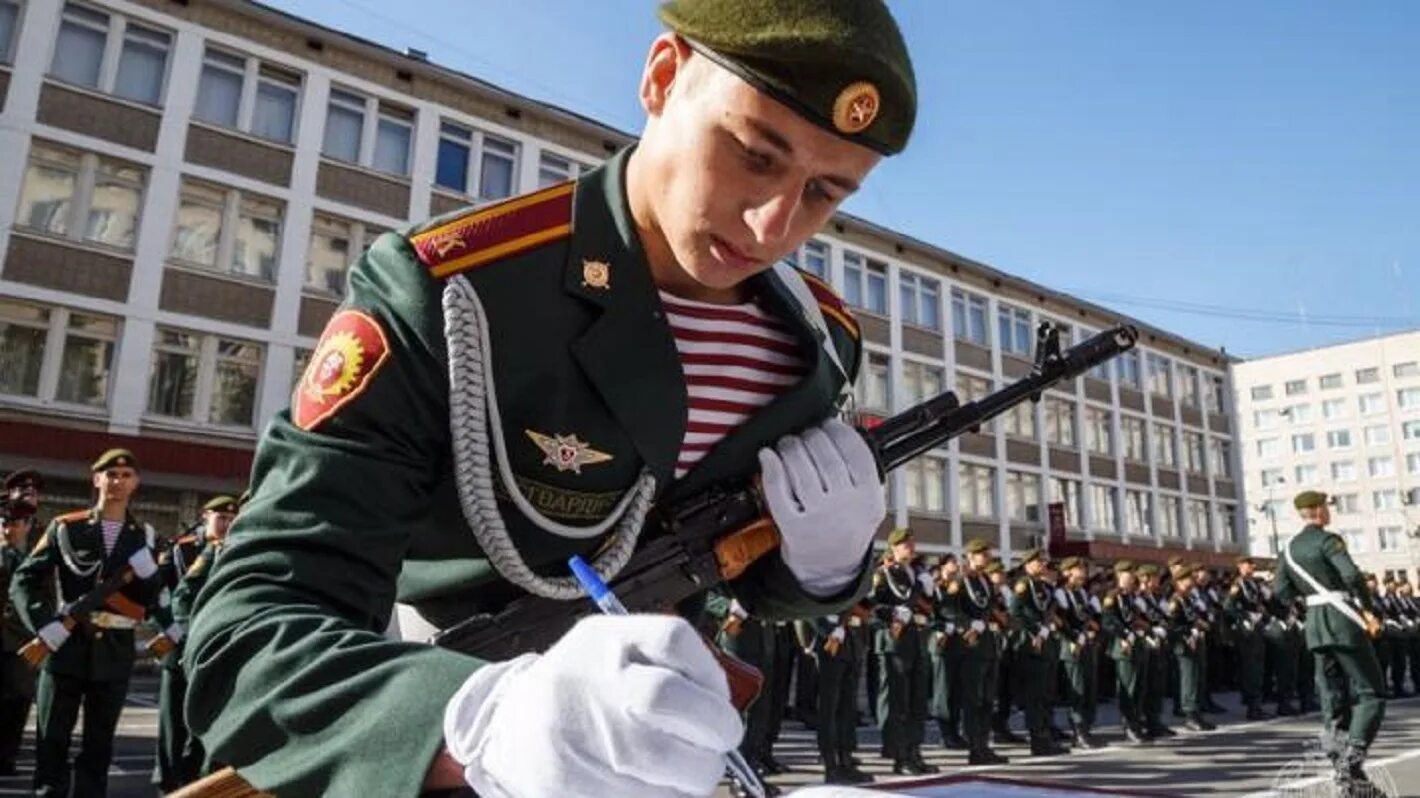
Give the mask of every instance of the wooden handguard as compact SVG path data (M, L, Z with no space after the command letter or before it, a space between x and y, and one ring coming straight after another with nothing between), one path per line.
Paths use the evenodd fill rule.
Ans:
M176 649L176 644L165 634L159 634L150 640L145 647L147 652L155 658L162 659Z
M720 570L725 580L733 580L742 574L753 562L779 546L781 541L779 533L772 520L767 517L762 517L716 542L714 549Z
M167 798L275 798L274 796L256 789L237 773L234 769L227 767L176 791L168 794Z
M1382 636L1384 629L1384 625L1375 614L1368 612L1363 612L1363 619L1365 622L1365 632L1370 639L1378 639Z
M711 652L726 675L730 691L730 700L737 709L743 711L754 701L762 689L764 678L760 670L715 646L707 637L705 641Z

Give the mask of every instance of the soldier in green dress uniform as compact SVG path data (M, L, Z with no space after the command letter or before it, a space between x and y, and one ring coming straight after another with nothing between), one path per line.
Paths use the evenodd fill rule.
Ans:
M1141 744L1153 740L1147 731L1144 707L1144 693L1150 656L1157 644L1151 643L1151 629L1143 613L1135 602L1138 585L1134 562L1128 560L1114 562L1115 586L1107 591L1102 602L1102 627L1109 639L1108 657L1114 662L1117 683L1116 692L1123 731L1127 742Z
M871 606L861 602L843 613L827 615L810 621L811 637L810 645L818 665L818 695L816 740L825 768L825 782L831 784L859 784L873 781L873 777L859 769L853 757L856 743L858 674L866 639L856 632L864 627L865 619L871 617Z
M1236 574L1224 602L1224 611L1232 630L1232 639L1237 649L1240 672L1240 692L1248 720L1264 720L1272 717L1262 707L1265 648L1263 629L1271 617L1270 589L1255 576L1256 563L1251 557L1241 556L1236 559Z
M1202 716L1202 688L1207 651L1206 637L1208 626L1206 617L1195 600L1194 570L1189 563L1182 562L1172 567L1173 592L1166 605L1170 639L1177 666L1179 691L1178 708L1185 719L1185 727L1193 731L1212 731L1216 726Z
M931 580L932 575L914 566L915 546L910 530L899 528L890 533L888 540L891 557L874 572L872 596L876 621L875 650L883 683L878 695L879 717L884 755L893 760L894 773L913 775L936 772L938 768L925 762L920 750L923 739L931 677L928 644L930 616L924 610L932 601L924 589L924 582Z
M12 577L27 555L31 530L35 522L34 508L8 498L0 507L0 623L0 776L11 776L16 774L16 759L35 694L36 677L33 670L18 653L31 637L8 593Z
M1057 628L1053 588L1044 577L1046 555L1042 549L1030 549L1022 555L1024 573L1014 584L1009 610L1013 623L1011 646L1015 653L1015 674L1014 693L1024 712L1032 756L1053 755L1069 752L1055 741L1050 731L1047 680L1054 679L1059 656L1049 643Z
M968 746L968 764L1004 764L1009 760L990 748L991 704L996 694L1000 648L998 643L1005 631L1001 623L1005 609L992 582L992 574L1001 574L1001 564L991 557L991 543L977 537L966 543L967 564L955 588L950 583L946 589L945 603L948 609L947 617L960 632L962 647L962 723Z
M781 709L774 691L774 667L779 641L774 624L752 617L740 602L724 591L714 590L707 597L705 611L717 630L715 641L726 652L759 670L764 680L760 692L745 711L745 732L739 748L747 763L761 776L773 775L766 762L772 758L772 714Z
M68 796L94 796L104 796L116 728L127 693L135 655L134 629L156 601L157 587L153 529L135 519L128 508L140 482L137 459L126 449L114 449L101 454L90 469L97 498L94 507L55 517L12 579L9 595L26 627L41 639L50 652L40 669L37 694L38 725L34 789L38 796ZM59 608L84 596L107 577L131 565L137 577L99 609L70 628L55 619ZM68 759L70 740L82 706L85 720L80 750L73 763L72 781Z
M1283 601L1303 594L1309 609L1306 627L1306 647L1316 655L1324 723L1323 745L1335 765L1335 782L1343 795L1365 791L1367 781L1362 767L1369 747L1376 737L1384 715L1384 679L1371 642L1381 629L1364 585L1364 577L1347 552L1343 537L1325 530L1331 519L1326 494L1307 490L1297 495L1293 503L1307 525L1287 542L1279 559L1275 590Z
M346 301L329 322L286 411L267 428L254 459L251 499L196 606L184 659L191 667L187 718L214 760L232 764L253 786L278 794L403 795L471 786L481 795L642 794L652 788L700 795L711 789L742 732L719 669L689 624L669 616L587 617L548 651L497 663L382 636L397 601L437 628L529 593L583 602L565 563L580 554L611 578L635 549L666 532L650 509L756 473L783 544L728 585L750 615L776 621L841 612L869 588L868 547L885 513L880 477L864 440L836 418L850 395L861 352L857 325L829 288L782 262L825 224L880 160L904 147L915 115L915 82L901 33L881 0L676 0L660 7L669 30L651 44L637 93L648 118L640 141L577 180L382 236L350 269ZM779 325L804 375L767 404L723 423L689 422L687 378L723 365L723 351L688 371L661 297L665 294L716 316L769 314ZM703 457L678 470L682 450L718 439Z
M1140 587L1135 597L1135 606L1149 625L1150 636L1146 643L1149 647L1148 666L1144 673L1143 699L1142 699L1145 728L1149 735L1156 738L1174 736L1175 732L1162 721L1163 702L1169 690L1170 677L1174 669L1172 649L1168 642L1166 610L1164 604L1161 568L1152 562L1138 566L1137 573L1140 578Z
M1059 564L1066 581L1056 589L1055 598L1064 626L1060 633L1059 655L1064 668L1073 746L1085 749L1099 748L1103 744L1092 735L1098 701L1098 657L1101 641L1099 634L1101 626L1090 596L1085 587L1088 579L1089 561L1081 557L1067 557Z
M163 792L171 792L197 779L202 766L201 746L189 733L183 715L183 706L187 685L181 662L182 645L186 628L184 623L177 620L173 604L173 598L189 570L195 565L204 550L225 537L238 509L237 498L220 494L204 503L202 521L194 533L179 535L159 557L159 581L162 586L154 616L162 631L160 640L149 644L149 649L169 649L162 657L159 693L159 723L153 782Z
M963 662L965 650L961 635L964 630L958 627L955 621L955 600L961 586L961 571L955 555L946 554L938 568L936 578L937 597L933 604L935 613L929 645L932 667L932 692L929 713L937 722L943 747L952 750L967 750L970 746L961 731L961 697L963 693Z

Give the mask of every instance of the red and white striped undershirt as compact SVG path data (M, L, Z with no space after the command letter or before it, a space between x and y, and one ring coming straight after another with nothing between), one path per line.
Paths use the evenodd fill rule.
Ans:
M799 353L797 341L788 328L756 304L722 305L691 301L659 292L680 358L687 384L688 414L686 434L676 463L675 478L680 479L725 436L753 414L804 378L807 368Z

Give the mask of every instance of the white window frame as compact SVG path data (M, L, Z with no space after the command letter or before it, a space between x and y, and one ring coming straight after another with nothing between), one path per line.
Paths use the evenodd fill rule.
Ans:
M944 367L938 363L926 362L903 358L902 388L902 410L934 397L946 390L946 372ZM928 384L935 380L935 390Z
M1338 483L1354 482L1357 478L1356 462L1349 460L1344 461L1335 461L1330 464L1330 473L1332 481Z
M1115 358L1116 372L1120 386L1143 392L1144 386L1143 368L1139 350L1135 349L1124 352Z
M267 345L256 341L160 324L149 357L149 367L143 415L144 420L153 424L193 427L243 434L253 434L259 421L261 390L266 363ZM197 345L195 352L198 358L198 367L191 411L187 416L168 416L151 410L152 371L158 352L172 350L161 343L162 334L166 331L196 337ZM220 341L228 341L254 347L258 352L256 380L253 385L252 422L246 425L221 424L209 421L214 393Z
M18 216L18 203L13 221L15 229L31 235L60 239L74 243L116 252L134 252L146 199L149 169L144 165L109 157L40 139L33 139L26 163L26 176L30 165L38 163L57 170L72 171L72 166L36 156L36 148L41 147L64 152L78 157L80 162L75 177L75 188L70 200L65 234L61 236L22 223ZM100 182L108 184L120 184L136 190L138 195L133 224L133 244L125 247L87 238L88 216L91 210L95 191ZM140 171L143 176L135 182L122 179L112 174L100 175L101 162ZM24 200L24 177L22 177L19 202Z
M1354 445L1354 441L1351 435L1351 429L1335 429L1326 431L1327 441L1327 446L1329 450L1339 451L1350 450Z
M900 311L903 323L922 329L940 333L941 327L941 309L940 305L941 285L939 280L904 269L898 271L900 302ZM929 311L932 317L930 320L924 319Z
M1308 381L1304 378L1289 381L1284 382L1284 395L1289 397L1294 396L1302 396L1308 394Z
M1292 453L1308 453L1316 451L1316 442L1314 433L1301 433L1292 435L1291 440Z
M1200 373L1197 367L1182 363L1177 363L1177 381L1179 385L1180 400L1185 406L1197 407L1201 406L1201 389L1199 383Z
M1265 385L1253 386L1250 390L1250 397L1252 401L1266 401L1274 398L1274 393L1272 385Z
M1112 410L1087 404L1084 413L1086 448L1090 454L1105 457L1112 457L1116 454L1117 448L1113 428Z
M1372 384L1380 381L1379 367L1369 367L1356 370L1354 374L1357 385Z
M1397 473L1396 468L1396 463L1391 455L1367 458L1367 474L1371 479L1395 477Z
M1322 416L1324 420L1334 420L1346 417L1347 400L1343 398L1335 398L1322 401Z
M1124 494L1125 522L1126 531L1130 536L1154 537L1152 513L1153 507L1153 498L1147 490L1125 489Z
M9 6L14 9L14 16L13 27L8 38L0 42L0 64L8 65L12 63L13 55L15 51L19 33L23 28L26 5L18 0L0 0L0 5Z
M440 142L449 141L466 148L468 152L466 172L464 176L465 190L460 190L435 182L435 190L450 192L471 198L476 203L497 202L507 197L483 197L482 172L484 158L489 156L486 143L490 140L512 146L512 156L500 152L490 157L508 157L511 163L510 196L515 196L519 193L522 143L514 138L487 132L476 126L446 118L441 120L439 135ZM439 170L436 162L436 177ZM539 170L543 166L540 159Z
M348 227L349 250L343 274L348 278L348 272L355 261L387 230L383 227L358 220L316 210L313 214L310 235L306 248L306 259L303 271L302 290L303 294L325 297L343 298L344 292L337 293L313 284L311 280L311 258L314 251L313 242L324 221L334 222Z
M1045 435L1047 442L1051 445L1066 448L1074 448L1080 444L1076 419L1076 403L1069 399L1047 395L1043 403L1042 412L1044 417Z
M169 245L165 258L167 263L178 267L264 285L275 285L280 273L281 241L285 231L287 206L285 202L275 197L241 190L207 181L184 178L179 191L178 201L175 205ZM217 243L214 266L181 258L174 251L177 241L178 228L177 219L183 203L183 187L190 184L223 193L222 220ZM275 257L270 278L235 270L236 246L244 196L249 196L255 200L278 207L275 220L277 224Z
M862 410L878 414L885 414L892 411L893 395L891 380L891 358L887 354L870 351L865 351L859 371L859 376L855 391L855 399L858 407ZM877 398L870 395L870 381L880 384L883 392L882 402L869 401Z
M1150 449L1148 439L1148 432L1145 420L1140 417L1122 414L1120 418L1120 435L1122 439L1123 449L1122 453L1125 460L1141 463L1148 463Z
M1179 466L1178 447L1175 427L1171 424L1156 421L1153 425L1153 442L1152 449L1156 465L1173 470L1177 470Z
M1344 384L1343 375L1339 372L1322 375L1318 380L1319 390L1335 390L1343 387Z
M543 188L572 180L593 168L582 161L549 149L544 148L539 151L537 188ZM543 180L547 174L555 174L558 178L547 183ZM549 159L554 159L565 164L565 169L562 165L549 164ZM518 174L515 167L514 175Z
M1368 425L1363 428L1363 441L1366 446L1378 446L1389 445L1391 442L1390 427L1384 424Z
M1208 444L1208 452L1212 477L1219 480L1232 480L1231 443L1227 440L1220 437L1210 436Z
M816 277L825 282L830 282L831 268L831 248L829 244L816 238L810 238L805 244L785 257L792 266ZM812 268L807 265L812 261L821 264L821 269Z
M947 477L950 467L950 462L947 458L933 455L924 455L909 462L904 468L905 492L907 509L915 513L937 516L946 516L948 512L949 493L947 485ZM932 494L928 487L935 483L937 502L930 501Z
M1090 487L1090 496L1091 522L1092 528L1116 534L1120 529L1118 511L1118 491L1116 486L1091 482Z
M292 146L299 135L299 128L304 92L304 74L278 64L264 63L261 59L208 43L204 51L200 71L210 66L239 76L241 81L235 127L230 128L219 122L202 119L194 115L192 122L226 130L234 129L263 141ZM255 132L256 110L260 87L264 84L272 84L292 91L294 96L290 137L284 140L268 138ZM243 61L240 72L230 65L209 57L214 53L227 58ZM201 71L199 77L199 89L201 85Z
M1402 362L1392 365L1392 373L1394 378L1401 379L1420 376L1420 362L1414 361Z
M1082 485L1081 480L1059 476L1051 476L1050 480L1051 502L1064 504L1065 522L1068 528L1072 527L1078 529L1084 527L1081 509Z
M1379 415L1386 411L1385 392L1374 392L1357 396L1358 406L1358 411L1361 416ZM1372 405L1369 409L1367 405Z
M0 403L30 407L50 407L63 408L68 412L93 415L97 417L105 416L111 399L117 363L117 345L122 332L123 319L102 314L76 310L60 305L53 305L16 298L4 297L0 301L37 308L46 312L47 319L42 325L29 320L0 316L0 321L44 332L39 371L35 395L11 394L0 394ZM78 332L77 337L106 342L112 346L109 356L107 385L104 401L95 405L65 401L58 398L58 388L62 375L64 350L71 333L70 324L75 315L92 317L112 322L115 328L111 334L102 334L89 331Z
M134 21L111 9L68 0L61 10L61 25L67 21L104 34L105 42L96 85L69 84L52 73L58 46L58 28L45 72L47 79L108 95L121 102L128 102L152 108L164 108L172 68L175 32L146 20ZM161 34L167 37L163 71L157 93L157 102L152 104L139 100L120 96L115 93L120 63L130 24L141 31ZM101 28L96 22L66 13L70 6L107 17L107 24Z
M1359 512L1359 494L1355 493L1347 493L1334 496L1335 509L1338 514L1354 514Z
M1183 435L1184 463L1186 470L1191 473L1200 474L1205 473L1207 461L1206 439L1203 433L1184 430Z
M1008 354L1027 359L1031 357L1034 345L1034 315L1030 309L1013 305L1003 302L998 302L997 315L997 336L1003 354ZM1011 341L1005 340L1004 332L1009 332Z
M343 85L333 84L326 105L327 127L330 105L338 105L348 110L360 112L362 122L357 161L351 162L326 153L324 138L326 134L324 130L320 156L335 163L356 165L380 174L407 180L412 170L415 144L413 134L418 114L415 109ZM408 128L408 143L406 148L404 172L392 172L381 169L374 164L379 126L382 120Z
M989 301L986 296L968 291L959 287L953 287L950 292L953 323L953 339L989 349L993 338L989 307ZM978 312L981 323L981 333L979 337L972 334L971 317Z
M1294 484L1301 486L1306 485L1314 485L1320 483L1320 476L1319 467L1315 464L1299 464L1294 467Z
M888 316L889 308L887 264L861 252L845 249L843 254L844 266L844 300L852 307L884 318ZM874 307L871 300L874 283L880 283L882 288L882 307Z
M1030 525L1041 524L1046 521L1046 516L1043 497L1041 475L1035 472L1010 469L1005 471L1004 494L1007 507L1007 518L1013 523ZM1034 497L1035 518L1030 517L1031 503L1029 494L1033 491Z
M1398 389L1396 393L1397 407L1403 412L1407 412L1416 410L1420 410L1420 387L1409 387Z
M960 516L979 519L996 519L1001 509L996 506L996 481L998 469L993 466L963 461L958 464L958 497L957 508ZM983 508L990 512L982 512L983 509L976 500L980 495L977 482L984 478L986 487L984 495L988 498L989 507Z
M1373 506L1373 510L1380 511L1396 510L1400 508L1400 494L1398 490L1392 488L1372 491Z
M1162 354L1150 352L1146 358L1148 389L1151 394L1170 399L1174 394L1171 360Z
M1213 536L1210 527L1210 514L1207 500L1189 498L1185 502L1186 526L1185 533L1189 540L1211 540Z

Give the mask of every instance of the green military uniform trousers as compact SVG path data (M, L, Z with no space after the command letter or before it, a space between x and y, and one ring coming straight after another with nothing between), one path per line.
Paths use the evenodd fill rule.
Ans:
M1172 650L1162 642L1156 649L1151 647L1147 659L1148 664L1143 674L1144 683L1143 687L1142 706L1146 728L1151 730L1163 727L1162 714L1164 699L1168 692L1171 675L1176 667Z
M961 637L940 632L932 637L930 649L932 685L929 707L929 715L937 720L943 738L961 734L962 702L964 672L965 642Z
M108 770L112 755L113 740L129 686L128 675L102 680L92 680L61 674L45 669L39 674L37 694L37 739L35 780L35 795L44 798L102 798L106 793ZM73 732L81 706L85 719L79 754L74 759L72 770L72 789L67 759Z
M961 700L963 728L971 751L986 750L992 719L992 704L998 688L1000 652L995 634L989 631L981 633L975 644L964 644L965 649L961 662Z
M822 637L817 643L815 653L818 664L816 742L826 767L847 765L849 757L856 748L857 702L861 641L849 630L836 653L830 654L824 647Z
M931 675L925 628L909 623L893 646L885 643L884 638L890 639L889 629L880 629L878 652L881 683L878 696L878 714L884 753L895 760L907 759L921 746L924 735Z
M1240 691L1243 704L1250 708L1259 706L1262 700L1266 651L1266 643L1260 629L1246 629L1240 626L1235 639L1237 647L1241 670Z
M1128 654L1115 657L1117 696L1122 724L1136 730L1143 730L1147 720L1146 712L1148 675L1153 667L1153 660L1156 652L1141 641L1136 641Z
M1385 683L1378 659L1370 647L1354 648L1327 648L1315 650L1318 673L1318 683L1321 688L1320 700L1325 728L1335 734L1348 734L1351 741L1362 746L1369 746L1380 727L1384 714L1383 692Z
M1062 647L1061 659L1065 675L1070 720L1072 727L1077 733L1090 730L1095 723L1099 688L1099 653L1097 645L1088 643L1084 645L1066 643Z
M1266 646L1266 659L1272 670L1274 681L1274 692L1278 702L1291 702L1297 697L1297 683L1300 652L1303 646L1301 640L1281 622L1274 620L1265 627L1263 635Z
M1174 645L1174 662L1177 676L1178 696L1174 706L1185 715L1198 715L1201 711L1200 699L1202 692L1207 649L1206 643L1201 639L1196 642L1196 647L1190 647L1185 641Z
M203 752L200 741L191 735L183 715L183 705L187 688L187 679L175 660L179 655L175 652L168 657L175 661L170 665L165 662L160 674L159 695L159 724L157 748L152 783L165 792L170 792L198 779L201 774Z
M1055 677L1055 664L1050 657L1051 651L1047 645L1042 645L1038 651L1027 642L1016 646L1012 676L1013 682L1012 691L1024 713L1027 729L1033 740L1044 740L1050 737L1048 708L1049 694L1046 682Z

